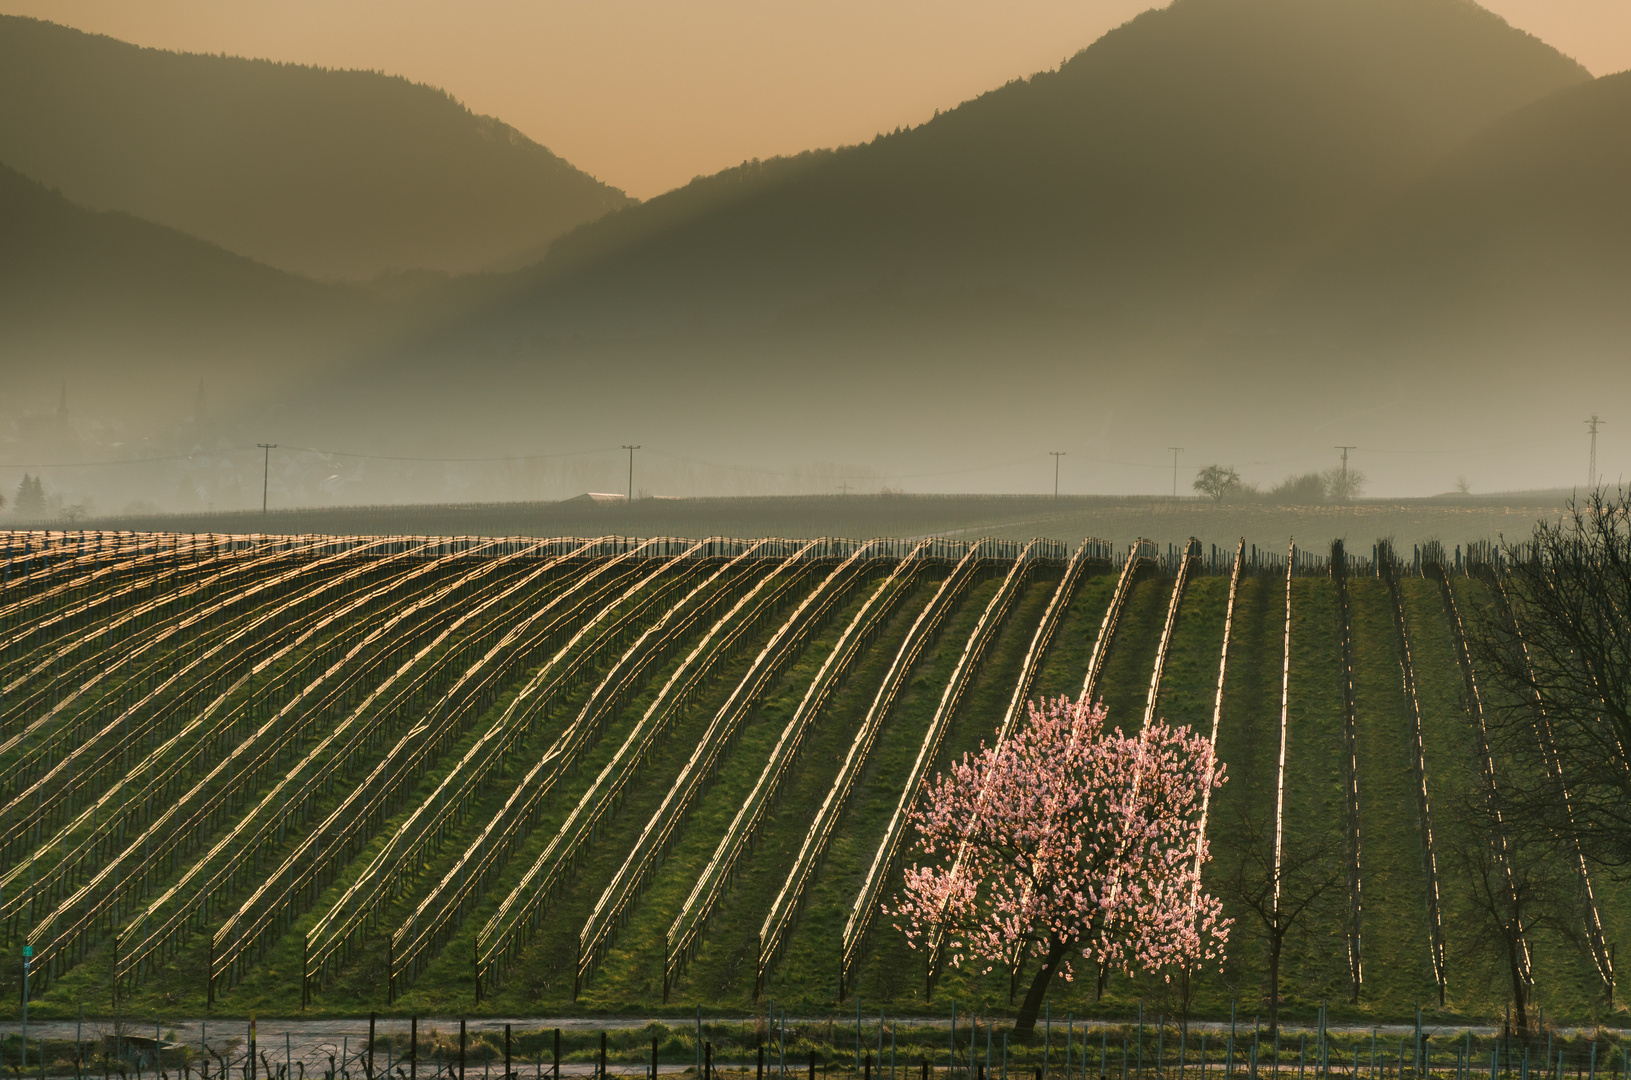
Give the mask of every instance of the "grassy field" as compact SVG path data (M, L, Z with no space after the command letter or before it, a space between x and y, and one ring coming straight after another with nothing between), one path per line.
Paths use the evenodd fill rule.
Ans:
M1102 669L1098 690L1108 712L1109 722L1125 731L1136 731L1140 726L1146 705L1150 675L1159 644L1173 583L1157 574L1141 572L1132 584L1120 622Z
M1213 797L1209 835L1214 860L1203 871L1203 886L1214 896L1229 897L1231 880L1256 835L1246 824L1272 820L1276 779L1284 591L1283 583L1270 576L1243 578L1237 598L1217 741L1218 756L1226 765L1226 783ZM1225 913L1236 920L1226 961L1219 976L1207 972L1200 985L1214 999L1245 997L1247 1014L1255 1012L1268 966L1260 929L1239 905L1226 901Z
M1536 520L1557 517L1570 497L1567 490L1398 500L1362 499L1346 504L1283 506L1262 502L1218 503L1199 497L1122 496L850 495L659 499L601 505L585 499L556 502L315 508L116 518L81 523L82 528L178 531L368 534L530 536L666 535L673 536L945 536L970 539L987 536L1021 540L1040 535L1073 544L1090 535L1123 547L1140 537L1165 545L1183 545L1192 535L1231 549L1239 537L1281 552L1289 535L1311 550L1322 550L1335 538L1347 538L1355 553L1379 536L1391 536L1406 553L1415 542L1518 535L1529 531ZM39 527L62 528L61 522L41 522Z
M1487 1011L1503 1003L1501 968L1488 962L1490 951L1480 947L1485 924L1473 907L1469 869L1461 854L1478 841L1471 815L1483 797L1479 742L1469 721L1449 617L1435 582L1418 578L1401 581L1401 594L1411 635L1427 756L1432 765L1429 776L1438 867L1444 906L1447 980L1450 998L1465 1008Z
M1216 696L1216 682L1228 600L1229 580L1227 576L1198 576L1191 579L1181 604L1157 700L1157 715L1173 725L1185 725L1202 734L1210 735Z
M1604 988L1586 948L1574 937L1546 926L1529 937L1536 982L1531 1000L1552 1015L1588 1015L1602 1008ZM1464 756L1447 760L1457 787L1447 794L1444 829L1456 843L1456 830L1467 831L1466 823L1481 806L1485 788L1482 772L1471 769L1480 754L1475 729L1462 722L1459 699L1436 711L1441 722L1429 728L1429 735ZM1469 932L1462 937L1460 955L1463 988L1467 1008L1478 1008L1478 992L1483 990L1485 1008L1498 1008L1510 997L1508 971L1478 937ZM1609 941L1618 940L1631 929L1626 916L1626 890L1605 880L1606 888L1598 888L1599 911ZM1450 579L1464 620L1473 623L1491 613L1491 597L1479 581L1463 578ZM1447 612L1435 586L1431 597L1437 604L1420 604L1432 614L1444 613L1445 633L1449 633ZM1468 931L1489 921L1470 905L1466 911ZM1512 765L1497 756L1495 781L1500 785ZM1407 601L1428 582L1407 582ZM1468 860L1451 858L1451 871Z
M1290 676L1287 704L1288 729L1284 818L1297 844L1340 844L1346 808L1339 637L1336 632L1338 616L1335 589L1324 579L1295 579L1292 584ZM1347 902L1345 885L1326 893L1306 917L1308 924L1288 936L1284 965L1296 978L1282 990L1283 1006L1298 1014L1316 1010L1321 999L1345 1000L1351 992L1344 925Z
M1116 567L1088 567L1043 661L1032 694L1033 699L1049 700L1063 695L1073 698L1079 696L1094 642L1117 582Z
M1411 711L1402 683L1399 641L1386 585L1376 579L1350 582L1350 606L1355 664L1354 676L1359 739L1360 825L1363 849L1365 987L1361 998L1400 1011L1437 1000L1431 964L1427 874L1413 763Z
M673 1000L750 1009L760 929L774 897L781 888L815 816L872 701L873 691L893 658L894 646L927 602L940 581L921 581L858 661L854 673L817 720L754 849L741 862L731 888L714 915L702 945L673 996ZM798 703L789 696L782 711L789 712ZM802 690L796 677L789 687Z
M746 1015L773 1001L804 1017L880 1011L931 1016L958 1009L999 1016L1011 1007L1007 972L948 968L929 992L923 953L910 949L887 916L877 919L850 998L840 1002L837 981L843 926L954 665L1006 569L993 563L968 588L914 667L879 737L762 997L753 996L758 931L903 637L951 567L940 562L918 576L813 724L780 794L667 1003L662 1002L663 937L832 646L887 568L875 566L798 648L730 743L593 976L573 995L578 932L713 717L776 629L831 566L804 570L676 719L543 915L525 950L478 1007L471 965L479 930L542 850L713 619L692 626L661 663L653 664L574 767L563 771L524 840L398 1000L386 1003L387 941L505 803L520 777L568 726L634 631L605 643L579 680L565 690L461 814L443 823L357 948L304 1010L306 1016L417 1015ZM1371 577L1350 582L1363 850L1365 980L1354 1003L1348 979L1345 886L1331 891L1287 938L1280 1006L1290 1020L1308 1021L1325 1000L1335 1021L1362 1024L1408 1021L1419 1004L1436 1023L1465 1024L1499 1017L1507 998L1504 975L1475 901L1465 855L1478 844L1471 815L1484 794L1480 758L1443 596L1436 581L1405 577L1400 586L1419 688L1446 938L1448 994L1441 1010L1429 957L1428 886L1414 762L1412 713L1402 685L1400 637L1386 584ZM1148 1016L1242 1017L1267 1013L1264 929L1239 901L1233 882L1248 852L1271 841L1277 776L1286 580L1268 571L1241 579L1216 744L1230 779L1212 800L1205 885L1235 921L1226 961L1184 985L1146 974L1112 974L1101 993L1091 970L1055 986L1049 1002L1054 1017L1123 1019L1142 1002ZM1287 850L1341 839L1345 821L1345 755L1335 586L1325 577L1293 579L1284 820ZM289 920L235 986L219 989L212 1015L299 1013L303 937L539 667L519 664L387 812L337 878L297 900ZM140 984L122 986L116 1008L132 1017L204 1015L210 934L346 792L345 784L320 798L310 825L295 825ZM934 770L991 739L1063 568L1053 563L1032 572L996 633L952 722ZM1229 584L1226 576L1194 576L1180 606L1156 709L1162 718L1210 733ZM1136 577L1099 686L1114 723L1139 722L1174 580L1150 566ZM1033 697L1076 693L1121 567L1099 564L1084 574L1033 686ZM1613 1020L1586 949L1568 928L1535 934L1536 1000L1558 1021ZM30 995L32 1017L112 1013L113 935L99 930L59 976ZM1595 880L1610 941L1631 933L1631 889L1607 878ZM171 885L196 853L143 865L149 899ZM1460 576L1451 585L1469 620L1489 608L1483 584ZM396 730L359 747L353 778L382 758ZM342 625L289 659L314 658L355 631ZM267 707L291 700L305 674L287 684L263 684ZM86 703L92 713L129 697L133 684ZM201 850L226 835L223 821L200 833ZM18 963L0 983L20 1003ZM106 923L117 930L135 914L127 902ZM19 950L29 926L21 921L3 949ZM143 682L175 659L161 649ZM96 626L63 628L63 642ZM405 732L425 708L396 720ZM218 625L244 625L249 608ZM743 571L742 588L769 569ZM516 613L552 594L541 588ZM42 873L58 852L38 853ZM799 1045L821 1043L813 1028Z
M903 777L914 761L943 687L957 661L964 643L1000 582L991 579L969 589L956 613L944 623L935 642L926 650L881 731L837 833L814 881L783 961L773 974L765 994L791 1008L813 1009L836 1000L838 970L845 921L898 800Z

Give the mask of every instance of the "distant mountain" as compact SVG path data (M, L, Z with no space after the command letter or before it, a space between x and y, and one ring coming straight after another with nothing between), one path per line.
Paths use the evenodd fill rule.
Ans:
M1255 319L1262 332L1289 338L1295 348L1396 353L1402 347L1431 349L1437 356L1473 357L1478 364L1516 353L1541 358L1599 361L1623 370L1631 341L1631 71L1563 91L1503 118L1356 230L1350 239L1319 259Z
M1293 444L1325 454L1352 413L1393 444L1412 443L1441 406L1432 399L1397 404L1398 384L1366 381L1368 357L1322 352L1319 366L1298 355L1275 303L1503 116L1592 81L1574 61L1466 0L1179 0L1112 31L1056 71L1008 84L913 128L853 147L745 164L580 227L553 243L544 264L507 277L511 294L328 387L303 415L313 425L407 454L444 446L502 454L631 442L680 447L715 460L758 461L770 446L786 460L886 462L919 485L982 483L983 472L946 480L952 467L1070 446L1084 483L1130 483L1124 464L1166 459L1165 445L1228 446L1245 461L1286 462ZM1272 484L1290 467L1273 464L1247 478ZM1556 482L1551 474L1512 473L1508 484ZM1453 473L1432 476L1430 491L1449 487ZM1332 405L1333 384L1353 409Z
M350 287L323 285L257 263L180 232L118 212L92 212L0 164L0 384L5 385L6 416L54 405L65 382L75 405L144 430L190 406L201 378L218 406L239 408L295 385L310 388L358 343L375 339L389 319L386 304Z
M745 164L578 228L554 244L515 312L545 329L638 331L754 324L790 310L880 288L940 292L997 287L1032 290L1077 310L1177 324L1206 319L1277 286L1286 273L1419 177L1447 152L1506 112L1590 77L1579 65L1466 0L1177 0L1104 36L1055 71L1010 83L914 128L841 150Z
M474 114L441 90L380 74L160 51L27 18L0 16L0 159L87 207L124 210L286 270L323 278L366 278L387 270L423 268L458 272L519 266L556 236L632 201L499 121Z
M1592 79L1574 62L1466 0L1179 0L1116 29L1056 71L1012 83L909 129L858 146L742 165L582 225L556 240L539 266L447 282L435 274L399 274L380 289L432 330L399 324L365 352L324 345L334 362L289 376L255 405L255 439L402 456L398 480L373 463L364 499L420 498L428 469L412 457L513 458L517 464L471 464L459 497L538 497L541 453L559 455L571 490L613 490L599 473L570 471L605 447L641 443L637 468L666 468L665 494L709 462L750 463L755 484L795 474L809 461L861 466L911 490L1013 489L1052 481L1046 450L1060 449L1077 491L1167 491L1172 446L1185 446L1183 465L1229 459L1260 484L1332 463L1332 444L1349 443L1379 491L1445 491L1463 470L1479 488L1557 485L1559 451L1516 448L1533 428L1572 436L1597 395L1631 393L1623 266L1627 256L1624 82ZM1426 456L1364 457L1370 447L1417 448L1428 442L1449 447Z

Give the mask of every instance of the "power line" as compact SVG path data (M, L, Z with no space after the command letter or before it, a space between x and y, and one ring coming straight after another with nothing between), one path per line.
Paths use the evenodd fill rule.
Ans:
M323 456L381 461L440 463L493 463L539 461L606 454L621 447L615 445L557 452L484 456L393 455L308 447L295 444L280 444L280 448ZM69 462L0 462L0 469L58 469L104 467L191 461L202 456L219 455L256 447L260 444L237 444L168 455ZM1552 444L1546 439L1439 449L1411 449L1353 446L1372 454L1409 455L1443 455L1527 450ZM1030 456L970 467L905 473L876 474L878 479L912 479L956 475L1013 468L1036 460L1036 456ZM717 462L654 450L659 455L691 464L771 476L801 479L837 478L837 474L797 473ZM1077 457L1096 464L1139 469L1169 469L1167 464L1131 461L1076 452ZM1248 465L1272 465L1292 463L1305 459L1296 457L1273 459L1250 459Z
M589 449L548 453L474 457L446 457L374 454L339 450L328 450L290 445L284 448L335 457L342 457L372 460L438 463L487 463L548 460L559 458L589 456L608 453L619 447L607 446Z
M8 463L0 464L0 468L15 469L52 469L94 467L185 461L199 455L193 454L174 455L140 458L113 459L87 462L25 463ZM239 450L250 448L246 446L229 448Z
M1523 450L1556 444L1544 438L1522 442L1485 444L1477 446L1471 445L1437 449L1388 448L1371 446L1356 446L1351 449L1360 449L1372 454L1415 455L1451 455Z
M610 446L548 454L528 454L481 457L443 457L376 454L306 447L293 444L281 444L279 448L331 457L340 457L373 460L438 463L486 463L545 460L560 458L587 456L608 453L618 447ZM92 461L29 463L0 463L2 469L45 469L99 467L190 461L200 457L225 454L257 447L261 444L237 444L229 446L197 450L179 454L134 458L107 459Z
M541 461L606 454L622 447L615 445L551 453L468 456L393 455L308 447L296 444L279 444L279 448L326 457L381 461L465 464ZM0 469L52 469L87 468L183 462L256 448L260 444L235 444L170 455L68 462L0 462ZM654 449L654 453L673 460L695 465L767 476L795 479L839 479L841 474L794 472L723 463ZM873 478L883 480L914 479L961 475L1015 468L1036 460L1038 454L983 465L905 473L873 473ZM1077 455L1097 464L1146 469L1166 469L1167 465L1084 455Z
M825 479L839 479L848 474L788 472L742 465L726 464L669 452L654 448L653 453L666 458L688 464L765 476L802 480ZM1036 461L1039 455L1027 455L1021 458L990 464L964 468L907 473L890 473L872 474L866 478L880 480L912 479L959 475L1013 468Z

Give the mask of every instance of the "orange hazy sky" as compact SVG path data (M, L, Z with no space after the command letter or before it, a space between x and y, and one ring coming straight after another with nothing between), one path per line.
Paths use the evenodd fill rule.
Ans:
M1049 68L1152 3L1148 0L649 0L0 0L0 12L30 15L148 46L383 71L443 87L477 112L497 116L598 177L642 199L742 160L861 141L880 131L914 123L1011 78ZM1563 50L1598 75L1631 68L1631 0L1485 0L1485 6Z

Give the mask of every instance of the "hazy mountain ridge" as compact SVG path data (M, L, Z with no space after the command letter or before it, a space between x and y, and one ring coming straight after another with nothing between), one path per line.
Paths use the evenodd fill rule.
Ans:
M116 211L91 211L0 163L0 362L11 410L54 405L62 383L71 385L76 406L90 405L93 413L123 418L145 410L154 419L189 404L198 379L207 379L221 405L237 409L292 383L308 385L350 349L382 332L395 318L386 305L355 288L318 283L258 263L171 228Z
M580 227L552 246L533 290L516 308L523 318L576 331L740 324L841 293L904 282L932 289L1019 285L1084 305L1130 304L1159 312L1164 320L1202 318L1278 286L1281 277L1425 172L1441 154L1513 108L1590 77L1579 65L1474 5L1457 0L1179 0L1169 8L1141 15L1079 53L1061 68L989 92L913 129L833 152L744 165Z
M198 314L218 317L246 314L220 310L218 303L239 303L272 311L288 303L306 303L329 311L361 303L364 295L354 288L322 284L263 264L177 230L124 212L91 210L0 163L0 225L7 242L0 250L0 272L7 286L0 294L0 301L17 313L59 299L70 305L100 295L137 310L167 295L196 307Z
M1310 269L1310 273L1281 296L1265 318L1300 330L1327 346L1351 338L1369 345L1458 338L1466 345L1510 347L1517 333L1530 345L1543 338L1561 347L1611 344L1617 333L1622 353L1631 322L1631 162L1631 71L1562 91L1504 117L1447 160Z
M1536 347L1546 325L1602 358L1631 339L1624 198L1631 141L1619 76L1593 82L1576 63L1465 0L1181 0L1126 23L1056 71L1009 83L915 128L850 147L740 165L580 226L553 242L543 263L517 272L453 278L406 275L389 288L399 346L369 340L371 362L292 371L244 412L258 438L397 454L522 455L638 442L726 461L853 461L927 485L983 483L984 468L1042 445L1066 447L1088 490L1133 490L1113 467L1157 470L1165 446L1226 447L1252 480L1273 484L1307 446L1327 454L1331 443L1490 445L1496 433L1578 420L1578 385L1539 377L1519 396L1477 367L1491 356L1576 360L1580 350ZM390 479L371 465L364 499L423 498L423 478ZM534 489L466 477L473 498L537 497ZM1598 393L1626 391L1624 364L1598 364ZM1524 464L1498 483L1541 486L1558 478ZM1381 490L1394 490L1385 461L1365 464ZM1461 465L1430 481L1447 489Z
M319 277L365 278L385 270L421 267L462 272L520 264L513 261L571 228L631 202L623 193L583 173L501 121L473 113L444 91L394 76L144 48L32 19L0 16L0 160L89 207L126 210L284 269Z
M954 457L960 464L1006 459L1018 443L1045 437L1108 464L1158 457L1166 443L1233 445L1243 464L1287 461L1289 445L1332 443L1323 426L1365 416L1369 437L1408 445L1437 410L1432 396L1400 401L1396 381L1364 379L1371 357L1353 349L1342 320L1364 319L1336 287L1318 293L1328 337L1275 306L1384 221L1417 185L1515 111L1591 82L1579 64L1463 0L1181 0L1128 22L1054 71L1000 87L915 128L846 148L742 165L580 227L555 243L543 264L502 281L515 294L450 324L307 402L306 420L407 452L476 442L497 454L540 443L578 448L627 438L742 461L773 445L790 458L895 459L908 474ZM1198 395L1181 411L1167 395L1189 388ZM480 414L479 431L445 418ZM1323 417L1337 385L1344 405ZM1416 378L1435 370L1415 353ZM1251 478L1278 481L1269 464Z

